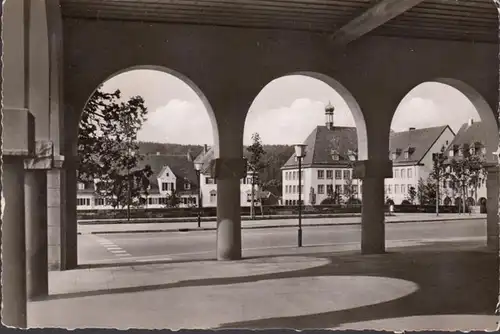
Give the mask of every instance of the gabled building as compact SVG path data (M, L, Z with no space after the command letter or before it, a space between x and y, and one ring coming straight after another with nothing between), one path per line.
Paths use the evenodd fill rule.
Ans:
M455 159L460 159L468 155L486 155L486 150L483 139L484 133L480 122L474 122L471 118L468 123L464 123L459 130L453 140L447 148L445 154L448 160ZM466 195L467 204L473 206L480 205L481 203L485 204L487 199L486 188L486 183L484 179L484 182L479 182L476 186L468 188L468 192ZM459 201L460 201L460 192L454 190L452 182L448 180L441 183L441 197L442 203L449 203L453 205Z
M213 148L205 148L194 160L195 163L202 162L202 167L200 173L201 197L202 198L201 202L203 207L215 207L217 204L217 182L211 175L211 171L213 167L214 152ZM248 172L246 177L242 178L240 181L240 202L242 207L246 207L251 206L251 172ZM260 196L259 186L255 184L254 189L254 202L257 206Z
M330 202L339 203L338 198L344 201L356 199L362 200L362 180L352 179L354 163L357 159L357 135L355 127L341 127L333 125L333 113L334 109L329 103L325 109L326 122L325 126L317 126L304 142L306 146L305 155L302 162L302 200L304 205L315 205ZM389 157L393 162L393 178L385 179L385 199L391 199L396 205L408 198L408 192L411 187L418 189L418 181L421 177L426 180L433 167L432 154L441 152L441 147L448 147L455 135L449 126L430 127L399 132L390 132ZM282 168L283 205L298 205L298 163L294 153Z
M418 129L410 128L408 131L396 132L391 133L389 144L389 159L391 159L393 164L393 177L385 180L385 190L386 198L390 199L396 204L400 204L403 200L408 199L408 194L411 187L418 191L418 183L421 178L425 183L433 169L433 153L440 153L442 149L447 148L456 136L448 125ZM419 202L418 195L415 203Z
M331 196L339 196L346 193L346 187L351 187L355 198L361 199L361 180L352 180L352 172L357 156L357 135L355 127L339 127L333 125L333 108L330 104L325 108L326 120L326 125L316 127L304 142L306 146L305 155L302 161L302 202L306 205L320 204ZM282 167L282 201L284 205L297 205L299 189L298 180L298 161L294 153Z
M152 176L149 178L150 186L144 207L149 208L161 208L166 207L168 198L174 190L180 201L179 207L186 207L197 206L198 183L193 164L186 156L182 156L162 155L158 153L153 155L146 155L144 159L139 163L138 167L142 168L149 164L153 172ZM79 210L92 209L111 209L112 207L107 201L96 194L94 184L88 183L86 184L78 184L77 201L77 207Z

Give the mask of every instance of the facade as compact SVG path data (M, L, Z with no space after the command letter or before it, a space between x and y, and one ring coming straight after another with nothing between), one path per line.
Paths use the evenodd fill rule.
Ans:
M326 114L326 124L322 126L317 126L304 142L306 146L302 164L302 204L307 205L317 205L323 203L332 195L346 200L350 197L356 199L361 199L362 181L352 178L352 173L357 154L357 140L356 127L339 127L333 125L333 107L329 105L325 108ZM284 205L298 205L298 162L294 153L282 168L282 192Z
M202 162L202 167L200 172L201 196L201 202L203 207L213 207L217 206L217 184L216 179L211 176L212 175L211 170L213 166L214 156L214 152L213 148L206 149L197 156L194 161L195 163ZM248 171L246 176L240 179L240 191L239 195L241 207L247 207L251 206L251 173ZM260 192L258 185L254 185L254 201L256 204L260 203L258 199L267 195Z
M157 153L156 155L147 155L139 164L139 169L149 164L154 174L149 178L150 186L144 207L149 208L164 208L167 204L167 198L175 191L180 200L179 207L194 207L198 205L198 183L193 164L186 156L176 156L162 155ZM88 184L78 183L77 206L78 210L103 209L112 209L112 207L106 200L95 193L93 184Z
M305 155L302 162L302 204L307 205L314 205L332 203L326 199L337 196L344 203L350 200L354 204L357 199L362 200L362 180L353 179L353 172L354 164L357 159L357 142L356 127L339 127L333 125L333 107L329 105L325 108L326 120L325 126L317 126L304 142L306 146ZM442 148L447 148L454 139L455 135L449 126L441 126L419 129L412 128L407 131L391 132L389 148L389 157L393 165L393 178L385 178L385 199L390 199L396 204L400 204L408 198L408 192L411 187L418 189L418 182L420 178L426 180L433 167L432 153L440 153ZM282 168L283 200L284 205L298 205L298 163L294 153Z
M408 131L399 132L395 132L391 134L389 146L389 157L392 161L393 165L393 177L385 179L385 196L396 204L401 204L404 200L408 200L410 187L414 187L416 192L418 189L418 183L421 178L425 182L428 178L433 168L433 153L440 153L442 149L446 149L454 139L455 135L449 126L439 126L419 129L410 128ZM418 204L419 200L417 195L414 203Z
M484 135L482 131L482 126L481 122L474 122L473 120L469 120L469 122L462 125L457 134L451 143L447 148L444 155L449 159L451 158L458 159L468 154L475 155L484 155L486 152L486 148L484 144ZM467 200L467 204L474 206L479 206L481 203L485 204L487 199L486 184L486 175L484 174L479 182L473 187L469 187L466 194ZM441 182L440 197L443 203L452 203L454 204L459 201L460 193L454 190L450 180Z

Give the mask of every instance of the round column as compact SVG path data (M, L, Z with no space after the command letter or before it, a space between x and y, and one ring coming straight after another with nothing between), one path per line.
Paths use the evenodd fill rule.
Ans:
M362 230L361 237L361 250L363 254L381 254L385 252L385 226L384 203L384 177L369 177L364 179L363 178L362 205L362 219L361 226Z

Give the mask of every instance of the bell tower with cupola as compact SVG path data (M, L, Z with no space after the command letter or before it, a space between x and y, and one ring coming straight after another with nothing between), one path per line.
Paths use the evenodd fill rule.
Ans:
M334 126L334 112L335 108L331 105L330 101L329 101L325 108L325 122L327 129L332 130Z

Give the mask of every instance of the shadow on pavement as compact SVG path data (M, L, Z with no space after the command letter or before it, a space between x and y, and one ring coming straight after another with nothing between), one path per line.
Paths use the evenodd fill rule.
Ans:
M405 253L388 253L384 255L360 256L339 256L330 258L332 264L314 269L315 275L353 275L398 278L416 283L420 287L417 291L404 297L386 302L354 308L330 312L292 317L270 318L251 321L228 323L221 325L218 329L237 328L333 328L344 324L374 320L415 316L434 315L493 315L497 301L499 284L498 273L498 258L496 253L490 253L477 250L459 251L409 251L405 247Z

